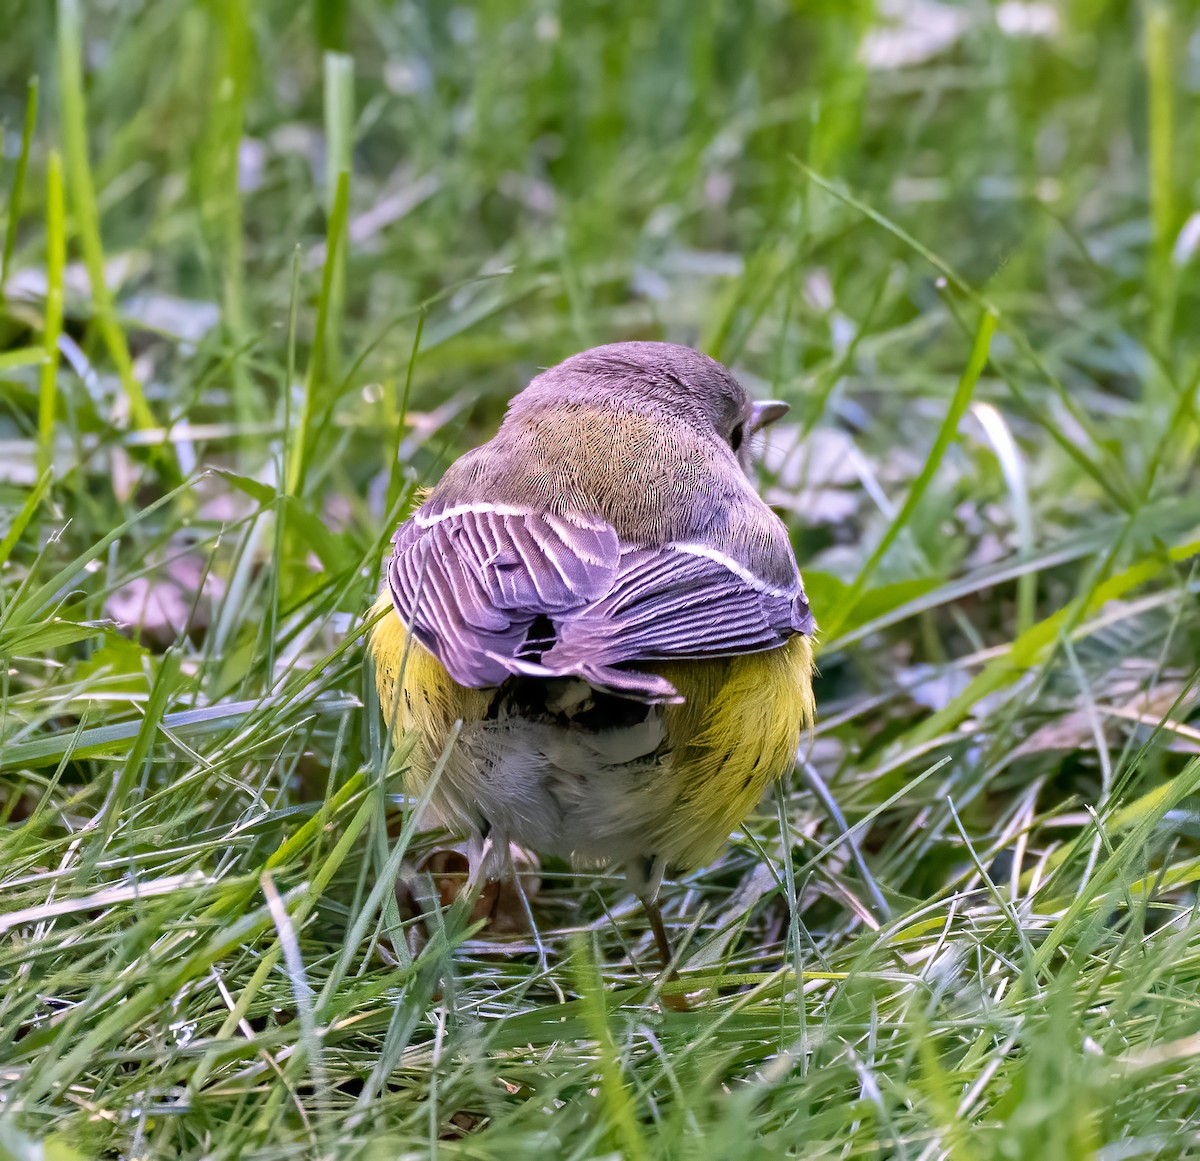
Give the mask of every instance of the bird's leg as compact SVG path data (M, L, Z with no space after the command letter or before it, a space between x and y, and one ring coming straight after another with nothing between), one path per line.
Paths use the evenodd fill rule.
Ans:
M657 897L641 894L639 897L654 937L663 970L669 971L668 980L674 980L679 978L674 966L672 951Z
M466 839L465 850L468 866L467 888L476 891L481 890L486 881L497 876L496 857L497 847L493 839L490 824L472 833Z
M658 900L658 896L665 870L665 861L653 856L630 861L626 866L626 876L631 888L638 897L646 914L657 947L663 970L669 972L668 978L672 980L678 978L673 962L673 954Z
M488 825L470 837L465 844L468 874L465 890L472 903L471 920L486 919L489 931L502 934L531 932L538 947L540 960L545 960L546 953L537 928L530 901L541 889L540 864L533 853L510 841L507 836Z

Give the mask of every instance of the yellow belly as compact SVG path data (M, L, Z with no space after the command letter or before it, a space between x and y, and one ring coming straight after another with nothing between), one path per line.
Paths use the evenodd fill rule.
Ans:
M606 785L592 785L600 808L606 795L625 794L631 801L607 804L624 819L641 855L659 857L675 867L690 868L709 860L754 807L769 785L792 770L802 731L812 720L812 653L810 639L797 636L778 649L728 658L664 663L647 667L669 679L686 701L658 708L664 740L651 781L640 776L626 783L605 772ZM394 611L377 625L370 642L384 717L395 732L416 734L409 774L410 790L418 794L441 763L439 815L450 829L468 829L474 816L471 798L504 791L493 784L465 745L447 746L461 720L463 735L491 727L484 719L495 692L458 686L435 657L411 638ZM539 850L538 826L531 825L532 834L511 833L508 837ZM592 861L585 834L578 835L582 857ZM579 769L575 775L585 780L595 771ZM375 611L391 604L386 591Z

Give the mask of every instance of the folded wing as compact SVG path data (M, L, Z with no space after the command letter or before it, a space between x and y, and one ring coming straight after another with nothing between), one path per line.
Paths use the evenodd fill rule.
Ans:
M797 633L812 633L813 624L798 573L791 588L772 587L735 560L701 545L636 546L623 544L605 521L477 504L433 514L419 513L398 530L388 574L395 607L418 641L435 654L458 683L477 688L497 685L510 675L579 676L598 688L648 701L677 700L675 690L664 678L639 671L639 664L740 654L775 648Z

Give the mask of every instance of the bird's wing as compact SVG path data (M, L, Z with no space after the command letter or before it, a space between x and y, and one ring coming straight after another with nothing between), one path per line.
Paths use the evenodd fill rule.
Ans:
M618 692L623 670L612 668L619 665L737 655L776 648L796 634L811 634L815 627L798 572L792 587L774 587L731 558L700 544L670 544L660 547L626 548L612 590L597 602L565 614L558 623L557 643L541 659L547 668L578 673L593 684Z
M418 641L435 654L459 684L479 688L497 685L518 670L512 663L525 646L530 631L539 616L552 619L566 611L585 607L610 591L619 566L620 547L616 531L602 519L570 518L496 505L478 504L426 514L422 511L400 527L394 539L388 578L395 607Z
M678 543L655 547L623 545L610 525L602 521L475 504L408 521L397 533L389 575L394 604L419 641L437 655L458 683L475 687L495 685L511 674L581 677L600 689L649 701L676 700L675 690L663 677L638 671L639 663L729 656L775 648L797 633L812 633L813 623L798 573L791 587L773 587L734 559L702 545ZM533 629L539 616L549 622L552 633Z

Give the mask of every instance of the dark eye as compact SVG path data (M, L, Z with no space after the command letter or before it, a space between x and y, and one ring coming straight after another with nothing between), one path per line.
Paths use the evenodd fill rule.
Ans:
M730 446L735 452L739 450L743 442L744 430L744 424L739 423L732 431L730 437Z

